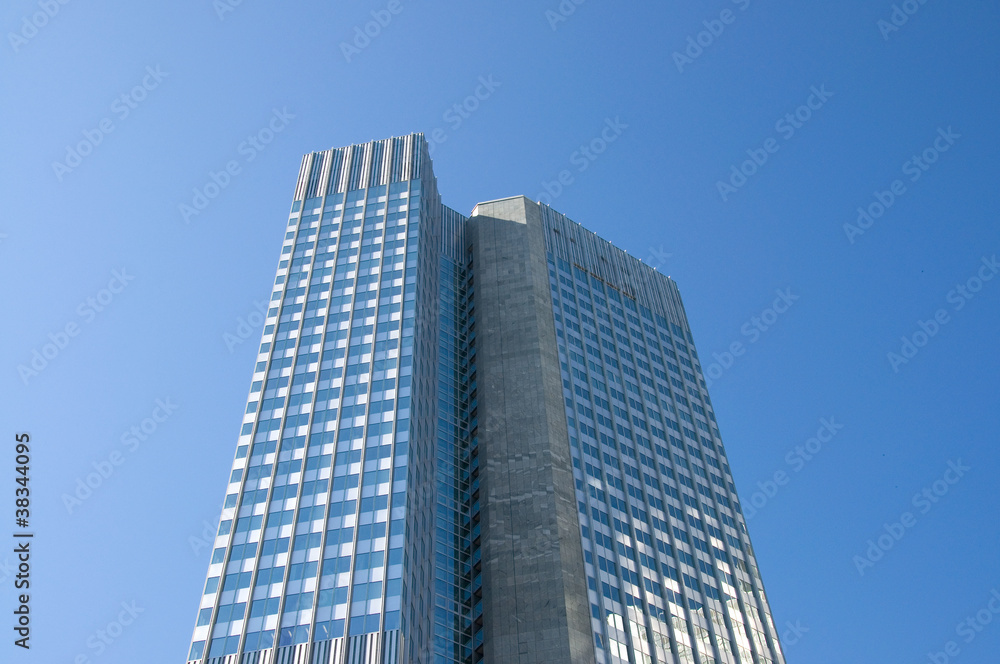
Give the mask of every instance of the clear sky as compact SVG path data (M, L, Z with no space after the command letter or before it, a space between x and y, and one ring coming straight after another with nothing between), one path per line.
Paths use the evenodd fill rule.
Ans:
M3 214L0 218L2 455L4 541L14 529L14 433L31 433L32 649L27 657L13 646L13 556L0 552L0 661L168 664L185 658L209 556L200 534L216 525L260 333L255 305L269 294L301 154L420 130L434 138L434 167L445 204L468 214L476 202L517 194L548 196L553 207L675 278L681 289L731 462L775 618L790 663L995 662L1000 646L1000 578L998 340L1000 317L997 87L1000 9L995 2L892 1L643 3L549 1L341 3L185 0L157 3L10 0L0 8L0 122ZM105 470L92 494L66 504L86 476Z

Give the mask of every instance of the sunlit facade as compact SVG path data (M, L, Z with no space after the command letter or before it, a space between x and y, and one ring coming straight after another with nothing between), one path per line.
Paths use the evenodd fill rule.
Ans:
M675 283L546 206L540 206L547 241L550 285L569 431L595 641L607 662L784 662L690 330Z
M422 134L308 154L303 158L217 535L187 661L215 664L394 664L398 662L557 662L782 663L782 656L676 284L558 213L523 197L480 203L468 218L442 205Z

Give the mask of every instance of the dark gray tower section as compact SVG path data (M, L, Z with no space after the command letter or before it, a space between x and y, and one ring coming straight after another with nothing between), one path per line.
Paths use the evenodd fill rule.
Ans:
M585 574L547 266L545 241L539 205L522 196L478 204L469 221L467 237L472 247L478 385L482 570L485 662L549 664L591 662L595 660Z

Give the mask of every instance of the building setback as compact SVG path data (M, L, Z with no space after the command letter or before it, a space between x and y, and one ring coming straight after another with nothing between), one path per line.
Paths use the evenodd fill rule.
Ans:
M783 658L676 283L550 208L520 196L480 203L467 217L441 204L424 136L413 134L303 156L223 511L187 662L215 664L578 663L783 664Z

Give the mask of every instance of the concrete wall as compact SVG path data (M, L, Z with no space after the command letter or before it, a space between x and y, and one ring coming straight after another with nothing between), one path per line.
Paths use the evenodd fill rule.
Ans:
M480 488L483 576L485 661L489 664L591 662L595 659L580 535L541 218L538 205L522 196L477 205L469 222L467 239L473 246L481 481Z

